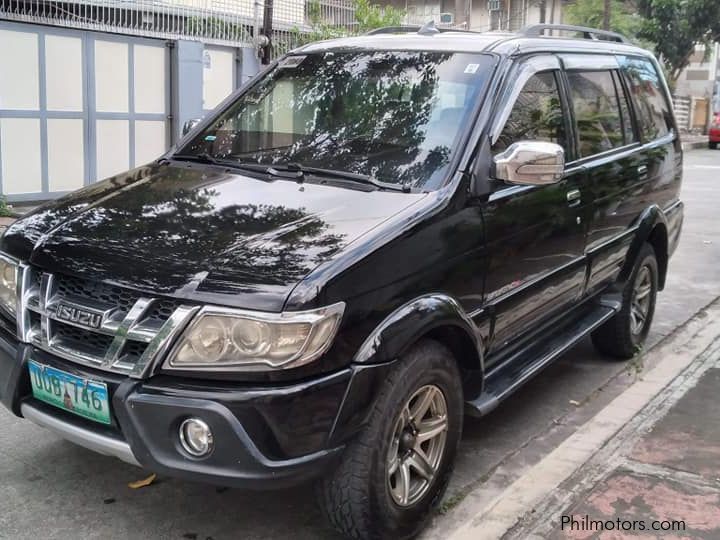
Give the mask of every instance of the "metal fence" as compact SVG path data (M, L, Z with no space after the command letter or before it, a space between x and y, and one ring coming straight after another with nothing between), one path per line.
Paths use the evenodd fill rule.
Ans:
M0 19L5 19L149 37L199 39L210 44L249 45L261 26L264 9L264 0L105 0L68 2L35 0L0 0ZM354 25L354 12L352 0L273 0L273 29L277 40L287 47L292 45L302 34L310 31L310 13L324 24L352 29Z

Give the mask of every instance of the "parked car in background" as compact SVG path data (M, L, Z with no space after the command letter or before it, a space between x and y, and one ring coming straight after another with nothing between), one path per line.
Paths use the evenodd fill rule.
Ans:
M654 56L614 34L590 29L541 25L516 34L441 32L432 27L391 29L307 45L282 58L195 127L163 158L40 207L10 227L0 241L0 400L9 410L78 444L168 476L245 488L273 489L314 480L321 509L340 533L355 539L402 539L416 535L442 496L452 473L465 415L486 416L538 372L587 335L608 358L629 359L645 342L682 226L682 152L667 86ZM580 33L580 38L544 37L548 29Z
M720 142L720 112L714 114L708 133L709 143L709 149L717 149L718 145Z

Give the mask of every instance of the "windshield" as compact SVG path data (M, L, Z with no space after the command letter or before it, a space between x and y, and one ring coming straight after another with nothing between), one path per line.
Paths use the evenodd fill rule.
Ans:
M385 183L400 184L423 189L434 189L440 185L464 127L491 73L494 58L487 55L443 52L353 51L289 56L228 108L206 129L177 153L263 165L295 165L335 170L368 176Z

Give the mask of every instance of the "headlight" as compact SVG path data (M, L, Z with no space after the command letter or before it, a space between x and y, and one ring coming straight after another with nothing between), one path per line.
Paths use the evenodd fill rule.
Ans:
M17 306L17 278L18 268L17 263L6 256L0 254L0 306L13 316L16 316Z
M166 369L259 371L293 368L309 363L328 349L337 331L345 306L343 302L328 307L310 311L273 314L209 307L203 309L185 332L180 341L172 351L165 364Z

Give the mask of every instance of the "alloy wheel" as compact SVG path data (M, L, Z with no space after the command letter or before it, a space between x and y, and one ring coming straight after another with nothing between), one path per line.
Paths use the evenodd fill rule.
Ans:
M648 318L651 305L653 284L651 271L648 266L643 266L639 271L635 281L630 308L630 315L631 331L633 335L639 335L645 327Z
M447 405L445 397L440 389L434 385L426 385L417 390L405 404L396 423L387 459L387 480L390 493L395 503L402 507L412 506L426 494L439 470L445 448L448 428Z

